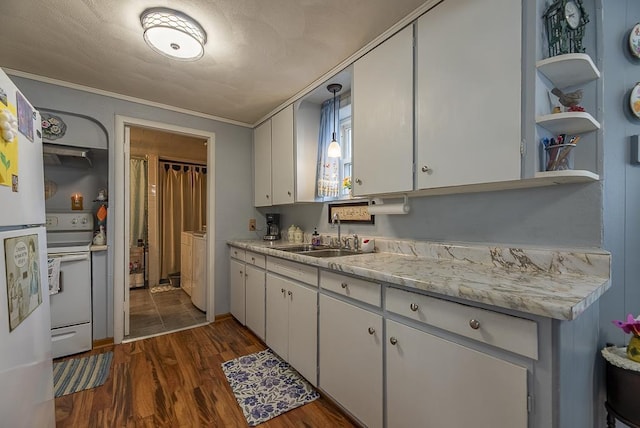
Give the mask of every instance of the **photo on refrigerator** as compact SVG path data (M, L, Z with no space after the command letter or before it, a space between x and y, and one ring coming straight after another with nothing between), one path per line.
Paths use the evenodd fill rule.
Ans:
M9 328L12 332L19 325L42 303L42 296L39 260L38 235L33 234L4 239L7 293L9 309Z

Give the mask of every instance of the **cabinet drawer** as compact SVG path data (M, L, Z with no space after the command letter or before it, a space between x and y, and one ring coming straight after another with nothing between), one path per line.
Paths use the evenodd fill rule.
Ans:
M296 280L316 287L318 286L318 268L311 266L283 259L268 256L266 264L268 271L276 273Z
M230 256L238 260L245 261L246 250L235 247L230 247Z
M324 289L379 307L381 306L381 285L377 283L347 276L327 271L320 271L320 286Z
M253 265L264 269L266 264L266 259L265 255L260 254L249 251L246 251L244 260L245 260L248 265Z
M534 321L448 301L393 288L387 288L385 304L386 310L436 327L534 359L538 359L537 325Z

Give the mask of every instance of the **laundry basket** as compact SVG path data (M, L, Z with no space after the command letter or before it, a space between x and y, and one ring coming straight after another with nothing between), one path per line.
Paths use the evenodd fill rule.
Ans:
M176 272L168 275L169 281L172 286L178 288L180 287L180 272Z

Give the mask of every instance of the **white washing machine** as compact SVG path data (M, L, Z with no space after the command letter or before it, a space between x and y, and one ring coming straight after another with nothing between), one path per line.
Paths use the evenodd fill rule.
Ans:
M193 232L192 253L193 262L191 299L193 304L199 309L206 312L206 302L208 279L207 271L206 254L207 250L206 245L206 233Z

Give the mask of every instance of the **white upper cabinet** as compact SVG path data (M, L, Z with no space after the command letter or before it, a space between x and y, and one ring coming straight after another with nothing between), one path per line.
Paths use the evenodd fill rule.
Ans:
M272 117L272 148L271 159L272 191L273 195L272 200L272 205L287 204L294 203L294 134L293 105L290 105Z
M521 2L510 0L449 0L440 4L421 17L417 23L416 62L416 104L417 114L416 179L417 189L421 189L512 180L519 180L521 176L521 78L522 74L521 53ZM387 83L382 79L379 83L383 88Z
M293 105L290 105L259 126L254 131L254 203L255 207L293 203L295 198L294 193L294 158Z
M353 195L362 195L409 191L413 190L413 118L414 114L413 97L413 26L408 26L355 62L354 67L352 94L353 104Z
M272 205L272 200L271 193L272 189L271 168L271 153L272 149L271 128L272 128L271 119L270 119L254 129L254 204L256 207Z

